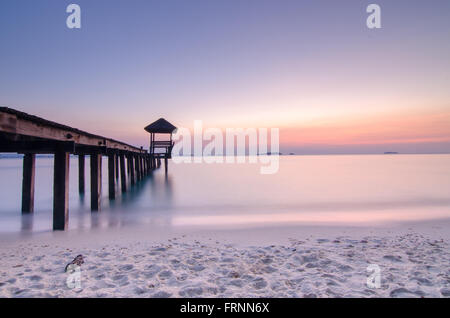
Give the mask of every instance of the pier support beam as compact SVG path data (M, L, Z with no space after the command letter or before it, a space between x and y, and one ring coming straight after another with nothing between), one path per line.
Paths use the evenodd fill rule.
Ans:
M145 178L146 174L146 167L145 160L145 156L141 156L142 173L143 178Z
M146 159L145 155L144 157L143 155L141 159L143 170L143 175L144 179L147 174Z
M119 179L119 155L117 154L114 156L115 160L115 177L118 182Z
M140 177L141 181L143 178L143 169L142 160L142 156L138 155L139 165Z
M143 178L145 178L147 174L146 159L144 155L141 159L142 165L143 169L142 167L143 173Z
M33 213L34 209L34 204L35 182L35 154L25 154L23 160L23 171L22 194L22 213L25 214L29 213Z
M146 155L144 158L143 156L144 171L144 175L147 176L148 174L148 159Z
M55 153L54 160L54 173L53 196L53 230L66 230L68 225L68 205L69 183L69 153L67 152L59 151Z
M102 174L102 156L98 154L90 154L90 164L91 186L91 211L99 211L101 203L101 196Z
M85 155L79 155L78 158L78 166L79 184L79 192L80 194L84 194L85 192Z
M168 158L166 158L168 157L164 158L165 172L166 175L168 172Z
M109 195L109 199L114 200L115 198L115 188L116 184L115 182L116 180L115 176L116 168L116 155L114 154L109 154L108 157L108 175Z
M119 157L120 163L120 168L121 184L121 188L122 192L126 192L127 190L127 183L125 167L125 156L122 154L121 153Z
M135 168L134 157L133 155L129 155L128 158L130 170L131 184L132 185L136 184L135 183Z
M145 172L147 171L146 168L146 164L145 160L146 162L145 156L142 156L141 159L142 165L143 175L144 179L147 173Z
M141 169L141 163L140 159L141 159L139 155L137 155L135 156L136 160L136 171L137 179L139 182L142 178Z

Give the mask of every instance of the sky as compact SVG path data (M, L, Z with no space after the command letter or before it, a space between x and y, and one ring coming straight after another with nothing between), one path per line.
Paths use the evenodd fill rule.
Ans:
M142 128L162 116L179 127L192 128L194 120L202 120L204 128L280 128L280 151L301 154L405 152L410 153L450 153L450 1L382 0L314 0L131 0L0 0L0 105L17 109L91 132L137 145L148 146L148 136ZM382 29L368 29L366 8L371 2L381 6ZM81 29L68 29L66 8L71 2L81 6Z

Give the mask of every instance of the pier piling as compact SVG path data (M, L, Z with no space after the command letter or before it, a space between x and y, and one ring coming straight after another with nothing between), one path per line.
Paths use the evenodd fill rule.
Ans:
M79 192L80 194L84 194L85 192L85 155L78 155L78 168L79 186Z
M116 182L115 184L116 178L115 179L116 165L116 155L114 154L109 154L108 157L108 175L109 195L109 199L113 200L114 198L115 200L115 190Z
M129 155L128 158L130 170L130 173L131 185L134 185L135 183L135 162L134 157L133 155Z
M121 184L121 188L122 192L126 192L127 190L127 183L125 163L125 156L122 154L119 155L120 165L120 170Z
M33 213L34 209L34 204L35 182L35 154L28 153L24 155L23 162L23 171L22 194L22 213L26 214L29 213Z
M136 178L139 182L140 181L142 176L141 173L141 165L140 156L138 155L135 156L136 162Z
M62 151L56 151L54 157L54 174L53 197L53 230L66 230L68 225L68 205L69 183L69 153Z
M119 155L117 154L114 156L115 160L115 176L117 183L119 179Z
M100 211L101 201L102 169L102 156L99 154L90 154L90 164L91 186L91 211Z

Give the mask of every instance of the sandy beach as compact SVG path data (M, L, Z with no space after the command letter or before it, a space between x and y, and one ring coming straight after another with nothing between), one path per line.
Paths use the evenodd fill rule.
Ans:
M157 298L153 305L146 299L147 312L182 313L280 313L286 309L299 315L305 312L297 299L304 298L450 298L450 1L309 1L237 0L101 1L2 0L0 6L1 53L0 100L0 298L59 298L115 298ZM271 304L273 298L287 298L293 309ZM84 310L65 305L60 315L72 309L84 315ZM214 311L207 303L222 303Z
M165 231L150 231L143 227L116 229L85 233L77 231L70 231L66 233L44 233L22 238L8 236L2 237L0 249L1 264L0 275L0 297L7 297L450 297L450 276L449 221L416 223L384 227L296 226L280 228L257 227L250 229L210 229L194 228ZM81 267L81 288L69 288L66 283L68 275L63 268L78 254L84 255L85 262ZM380 267L381 285L377 288L369 288L366 281L370 274L366 268L372 263Z

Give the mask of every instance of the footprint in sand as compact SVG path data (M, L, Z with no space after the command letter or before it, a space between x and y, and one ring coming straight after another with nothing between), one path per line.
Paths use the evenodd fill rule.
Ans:
M161 272L160 272L158 276L159 278L165 280L163 279L167 279L171 277L172 277L173 273L169 270L165 270Z
M450 297L450 289L446 288L442 288L440 291L442 295L442 296L446 297Z
M206 293L214 295L217 295L219 293L219 289L216 287L207 287L206 289Z
M119 266L119 270L122 271L129 271L135 267L131 264L126 264L124 265Z
M303 255L299 257L295 257L295 259L299 261L302 264L308 263L317 262L319 259L318 255L314 254L309 254L311 255Z
M123 280L127 280L127 276L125 275L119 274L114 276L113 275L112 280L117 281Z
M277 271L277 269L271 266L266 266L261 270L265 273L273 273Z
M150 296L153 298L168 298L172 296L172 294L164 291L161 291L157 292Z
M97 285L96 287L99 289L106 288L114 288L117 286L103 281L100 281Z
M277 281L278 282L275 282L270 285L270 289L277 292L282 292L287 290L286 286L281 284L281 283Z
M41 272L46 273L53 271L52 270L48 268L42 267L40 269Z
M156 265L149 265L145 267L143 272L142 274L147 278L151 278L161 271L162 269L163 271L163 267Z
M203 293L203 288L201 287L184 287L179 293L180 296L183 297L187 297L191 298L194 297L198 297L202 295Z
M193 259L188 259L187 261L186 259L186 264L190 265L194 265L197 264L197 261Z
M105 273L102 271L99 270L95 272L94 275L94 279L99 280L100 280L106 277Z
M203 265L197 264L199 265L195 265L188 268L192 271L198 272L203 271L206 267L203 266Z
M28 279L30 279L32 281L38 281L42 280L42 277L37 275L31 275L33 276L29 276Z
M349 272L353 270L353 267L352 267L348 265L342 264L340 264L337 266L339 270L345 272Z
M266 287L268 285L265 279L260 277L261 278L258 278L254 279L251 285L256 289L262 289Z
M12 293L16 296L19 296L29 291L29 289L17 289Z
M340 284L333 280L329 279L328 281L327 279L326 285L329 286L339 286Z
M233 279L235 280L231 280L229 284L233 286L238 287L240 288L244 286L245 282L241 279Z
M411 291L405 288L399 288L392 290L390 293L390 297L396 297L400 298L411 297L417 297L424 296L424 294L423 292L419 290L415 291Z
M98 253L97 256L101 258L105 258L111 254L107 252L101 252L103 253Z
M181 281L185 281L188 277L188 275L186 274L182 274L176 278L178 279L176 280Z
M385 259L393 262L402 262L402 260L401 256L390 255L386 255L382 257Z
M140 273L136 270L131 272L130 271L130 276L135 279L138 279L140 275Z
M419 277L415 277L411 279L417 281L419 285L429 286L433 286L433 283L432 282L425 278Z
M324 268L332 263L332 261L328 259L324 259L320 261L319 262L319 267Z
M261 260L262 263L268 265L266 264L270 264L273 263L273 259L270 257L266 257L262 259Z
M149 291L142 288L138 287L137 286L134 290L134 293L139 296L144 294Z
M31 286L30 287L31 290L38 289L44 289L45 287L45 285L43 284L35 284Z

